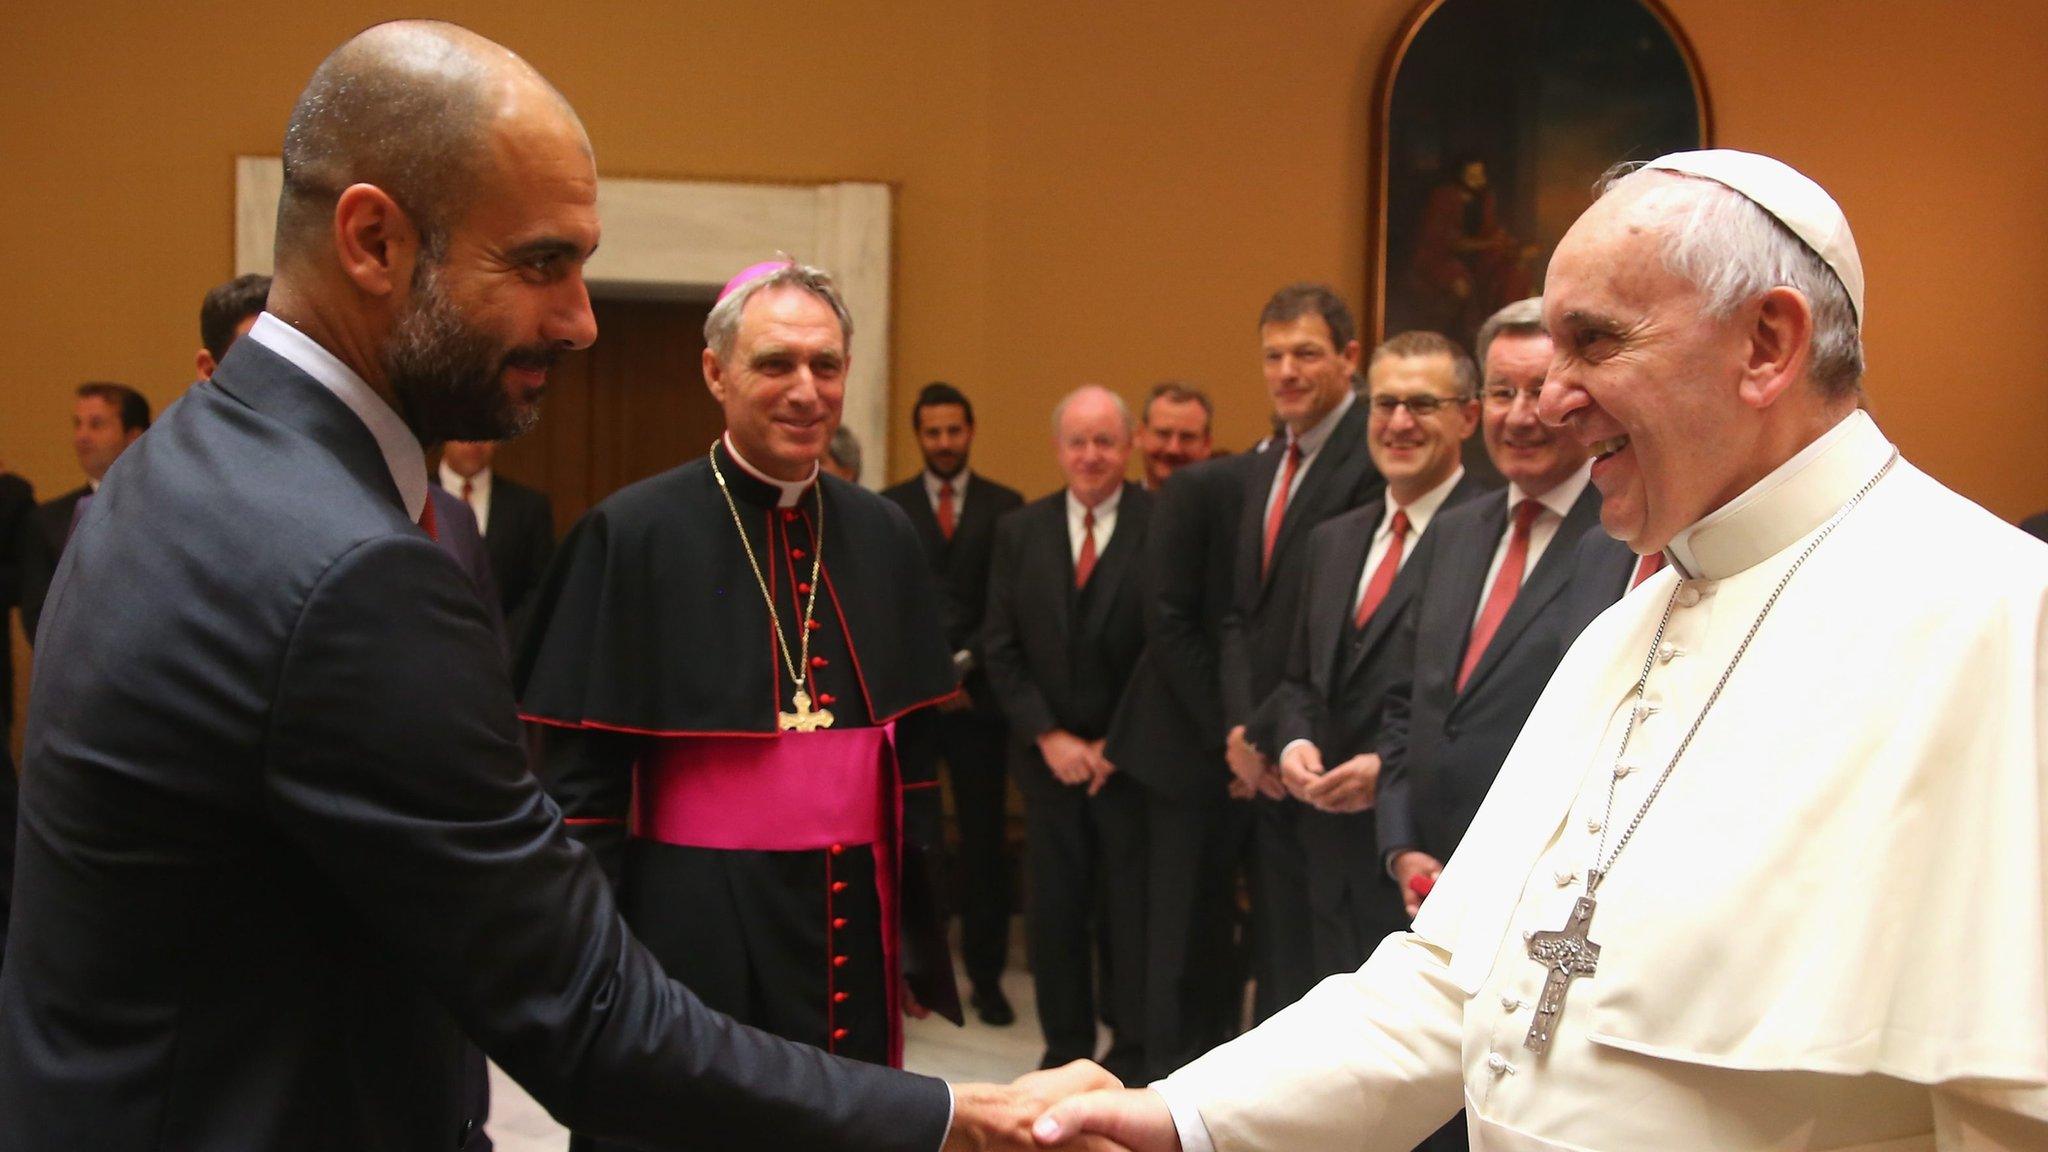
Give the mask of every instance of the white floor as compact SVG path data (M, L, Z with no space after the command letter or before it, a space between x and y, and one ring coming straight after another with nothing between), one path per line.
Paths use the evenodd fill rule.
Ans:
M1043 1048L1032 985L1021 959L1022 922L1013 929L1012 939L1020 942L1001 983L1019 1017L1014 1024L998 1029L983 1024L969 1010L964 1028L934 1016L923 1021L906 1020L905 1064L909 1070L954 1081L1006 1082L1036 1067ZM498 1152L562 1152L567 1146L568 1134L509 1078L492 1066L492 1109L487 1128Z

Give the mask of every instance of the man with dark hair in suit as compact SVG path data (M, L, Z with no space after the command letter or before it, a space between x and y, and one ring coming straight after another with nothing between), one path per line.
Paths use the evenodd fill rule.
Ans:
M198 380L209 379L234 342L246 334L264 310L272 278L267 275L252 273L238 276L209 290L203 298L200 313L201 347L195 355L195 369Z
M936 759L946 762L958 824L961 850L955 891L960 913L963 961L972 986L970 1004L984 1023L1004 1027L1016 1019L999 981L1008 957L1013 897L1007 836L1008 776L1005 770L1006 725L986 675L980 638L998 518L1023 505L1019 492L969 470L975 427L972 401L950 383L932 382L919 393L911 417L925 466L920 474L881 493L904 510L919 535L939 588L946 638L967 693L921 724L904 728L902 750L908 771L920 778L935 778Z
M96 381L77 387L73 418L73 448L87 483L37 507L29 518L22 541L20 605L24 634L31 645L36 643L40 618L52 579L73 530L92 503L104 477L117 458L151 426L150 406L140 392L124 384Z
M1213 402L1202 390L1182 381L1169 380L1154 385L1140 413L1137 445L1142 461L1144 486L1150 491L1157 491L1176 470L1208 459L1212 451Z
M1462 468L1461 447L1478 423L1477 371L1465 350L1437 333L1411 332L1394 336L1374 350L1367 367L1368 447L1372 461L1386 480L1385 497L1328 520L1310 534L1305 561L1298 570L1300 611L1281 687L1265 702L1258 724L1260 745L1279 748L1282 783L1305 806L1294 825L1307 866L1314 977L1356 969L1384 936L1404 926L1400 898L1382 865L1372 814L1380 772L1383 709L1388 687L1405 672L1390 636L1421 583L1410 561L1442 517L1481 490Z
M1133 437L1130 416L1120 396L1092 384L1067 395L1054 411L1055 444L1065 487L1005 517L998 530L983 638L990 680L1010 722L1011 765L1027 804L1027 934L1045 1047L1044 1068L1094 1055L1098 1007L1114 1033L1104 1065L1119 1075L1144 1075L1144 832L1141 794L1102 753L1108 728L1143 645L1142 553L1151 498L1123 477ZM1099 944L1102 963L1100 997L1092 976Z
M1351 386L1361 353L1351 312L1334 290L1319 284L1294 284L1276 291L1261 311L1258 327L1265 384L1282 431L1280 441L1249 465L1237 542L1235 600L1222 625L1221 687L1228 762L1234 775L1261 794L1254 804L1254 972L1257 983L1256 1014L1261 1020L1303 995L1314 982L1306 867L1294 825L1303 806L1286 793L1275 764L1280 749L1258 746L1246 733L1256 711L1283 678L1299 611L1308 536L1317 524L1378 498L1384 483L1366 447L1367 410Z
M1219 665L1222 618L1232 601L1237 534L1247 474L1258 458L1249 453L1189 465L1173 472L1156 492L1146 534L1145 647L1113 723L1104 755L1143 790L1148 849L1145 1050L1153 1075L1168 1072L1237 1034L1245 968L1237 944L1237 875L1250 819L1250 790L1232 775L1225 760Z
M736 1024L669 979L620 921L600 868L564 835L559 814L526 770L516 710L486 606L433 537L423 443L511 436L532 425L549 367L596 336L581 269L599 239L596 177L586 134L559 92L504 48L449 24L403 21L364 31L319 65L287 128L271 309L118 468L76 529L49 599L27 741L14 926L0 988L0 1152L70 1149L438 1149L465 1139L459 1059L465 1031L563 1121L651 1148L770 1146L894 1150L1023 1145L1038 1089L967 1089L841 1060Z
M544 493L495 473L493 462L497 445L489 441L451 441L443 446L438 472L439 486L461 499L472 511L488 552L502 616L516 632L522 610L546 570L556 543L551 499Z
M1553 349L1542 328L1540 297L1509 304L1484 323L1477 344L1484 366L1481 418L1487 453L1509 482L1504 496L1478 501L1443 517L1416 554L1420 588L1400 626L1400 646L1406 663L1388 698L1383 778L1377 820L1378 840L1410 918L1455 848L1555 667L1594 611L1615 599L1634 562L1607 564L1614 571L1575 574L1574 553L1582 537L1599 523L1600 494L1590 483L1589 451L1570 436L1539 421L1535 408ZM1573 584L1598 583L1591 602Z

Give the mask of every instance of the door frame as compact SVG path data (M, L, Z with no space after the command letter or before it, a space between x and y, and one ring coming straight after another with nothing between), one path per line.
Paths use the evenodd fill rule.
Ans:
M783 252L832 272L855 322L843 420L863 446L865 485L879 490L888 470L891 347L893 187L879 182L836 182L817 185L609 178L599 177L599 211L605 236L584 272L594 295L657 296L710 299L740 269ZM277 206L282 187L281 161L277 157L239 156L235 164L236 274L272 272Z

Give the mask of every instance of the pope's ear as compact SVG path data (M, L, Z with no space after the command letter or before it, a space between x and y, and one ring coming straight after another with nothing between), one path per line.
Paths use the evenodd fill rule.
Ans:
M726 398L726 385L721 364L716 353L707 347L702 354L702 372L705 384L712 397L722 405Z
M388 297L410 282L419 247L419 234L411 219L389 194L372 184L355 184L344 190L337 199L332 221L334 248L343 273L369 296Z
M1768 408L1805 376L1811 361L1811 344L1814 327L1812 309L1804 294L1788 286L1778 286L1763 294L1746 313L1740 394L1744 402L1758 409Z

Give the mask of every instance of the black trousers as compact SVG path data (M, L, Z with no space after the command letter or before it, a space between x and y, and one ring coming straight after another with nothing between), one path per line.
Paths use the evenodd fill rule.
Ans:
M1253 969L1257 985L1254 1006L1255 1020L1263 1021L1302 997L1316 982L1312 938L1307 863L1296 828L1303 806L1290 797L1279 800L1253 799Z
M1146 1052L1150 1066L1147 1079L1160 1078L1236 1035L1246 966L1235 932L1237 879L1251 825L1251 806L1222 795L1187 800L1145 789L1148 857Z
M1007 837L1008 774L1005 762L1006 726L1000 717L974 711L935 714L911 736L909 728L898 729L906 736L900 748L907 778L930 779L936 775L916 768L915 757L944 760L954 802L959 830L959 853L947 871L961 922L962 957L967 976L975 986L993 985L1006 967L1014 902Z
M1358 969L1388 934L1406 930L1409 924L1399 890L1386 870L1377 845L1376 816L1372 811L1337 815L1304 807L1297 815L1296 828L1306 863L1313 980Z
M886 1063L889 1022L873 854L867 846L850 846L837 855L822 851L730 851L675 846L636 838L630 841L621 878L620 905L627 923L669 974L713 1008L746 1024L850 1058ZM579 1138L574 1147L582 1152L626 1152L625 1146Z
M1048 1065L1095 1057L1098 1005L1115 1038L1103 1062L1114 1072L1141 1074L1144 1068L1146 899L1145 880L1146 838L1142 789L1128 778L1114 775L1095 797L1087 797L1085 787L1059 784L1034 746L1013 745L1013 764L1027 807L1027 939ZM1093 972L1099 959L1101 974L1100 998Z

